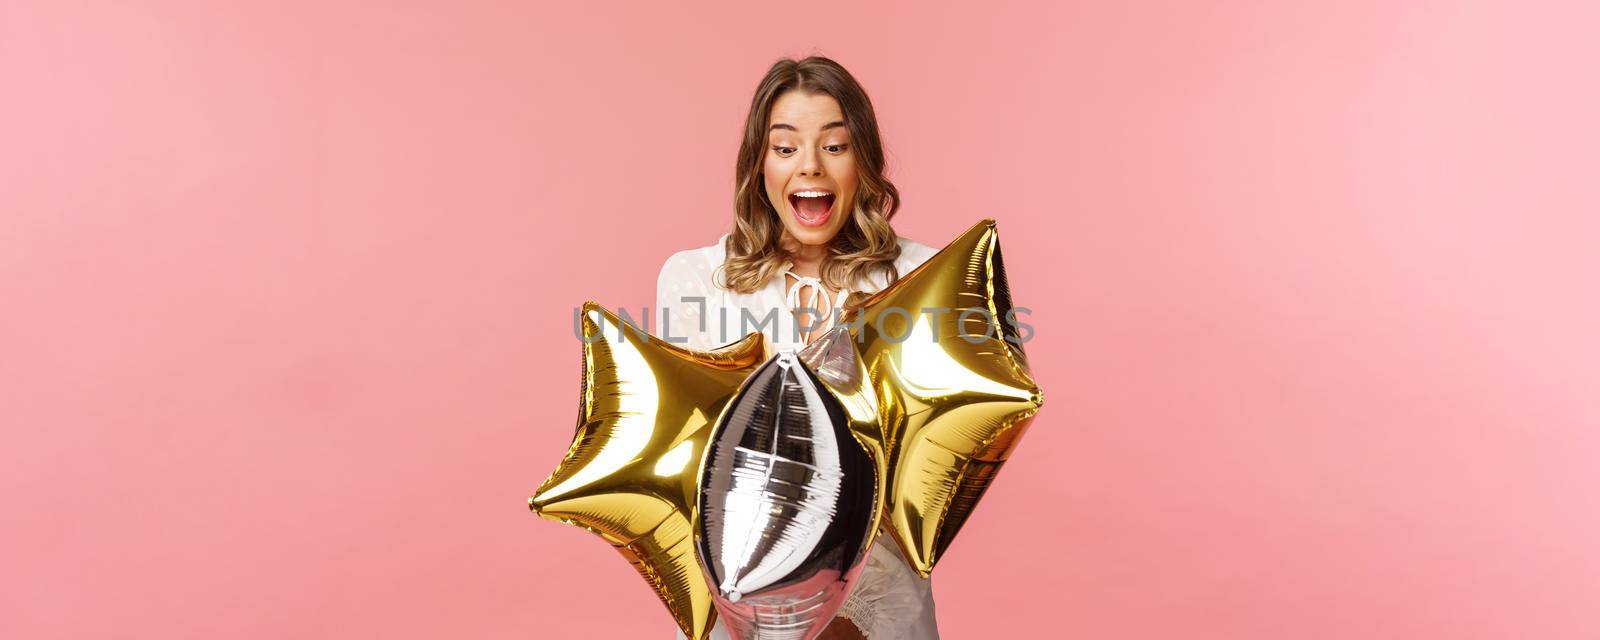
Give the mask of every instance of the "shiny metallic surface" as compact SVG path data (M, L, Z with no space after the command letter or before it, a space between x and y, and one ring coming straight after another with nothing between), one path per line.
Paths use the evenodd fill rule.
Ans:
M839 324L851 325L877 399L887 477L885 529L900 543L910 565L926 578L968 518L1043 403L1042 391L1031 375L1017 327L1006 318L1013 309L994 221L984 219L919 267L845 313ZM930 313L924 310L942 308L950 311Z
M853 336L844 326L834 328L796 353L840 403L846 413L850 430L859 444L866 449L874 464L874 472L876 504L868 525L875 534L879 529L885 493L884 483L887 476L885 444L887 438L879 419L879 402L864 362L861 358Z
M851 415L827 384L805 365L798 353L779 353L750 376L726 412L706 454L696 524L697 546L723 625L734 639L804 640L820 634L844 602L863 565L875 532L879 505L877 464L852 432ZM852 375L861 369L851 350L830 373Z
M529 508L545 518L577 526L596 534L617 548L656 592L687 638L708 638L715 618L712 596L694 554L692 523L701 458L719 415L736 394L742 382L763 362L764 337L756 332L737 342L712 351L689 351L638 331L626 330L617 315L591 302L584 305L581 321L585 340L576 432L564 459L529 501ZM606 632L598 627L593 637L606 637Z
M538 515L592 531L614 545L655 590L687 638L706 639L719 612L733 637L807 640L822 632L854 587L881 522L917 574L928 577L1043 404L1042 392L1030 373L1017 326L1007 320L1012 307L994 221L983 220L919 267L847 311L836 329L800 351L764 358L765 342L760 333L712 351L689 351L636 331L624 331L618 316L592 303L584 304L582 382L577 430L565 457L528 503Z

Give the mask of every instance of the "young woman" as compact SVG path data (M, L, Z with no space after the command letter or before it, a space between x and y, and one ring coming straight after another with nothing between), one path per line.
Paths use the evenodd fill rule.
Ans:
M753 98L738 156L733 229L714 245L674 253L660 269L656 306L662 312L660 334L694 349L709 349L739 339L751 331L762 331L775 351L796 350L825 333L845 306L881 289L930 258L937 250L896 235L889 222L899 208L898 191L884 175L884 155L873 108L864 90L845 69L830 59L814 56L799 60L781 59L766 73ZM869 640L922 640L938 638L930 582L919 578L905 563L891 538L881 533L871 550L859 583L821 638L865 638ZM728 638L720 623L713 631L713 639Z

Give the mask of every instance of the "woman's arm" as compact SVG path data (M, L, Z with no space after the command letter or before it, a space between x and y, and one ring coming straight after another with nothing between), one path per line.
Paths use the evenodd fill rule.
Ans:
M678 346L697 349L708 349L701 324L700 310L704 303L693 302L697 298L702 301L708 298L703 276L696 268L690 251L683 251L670 256L662 266L657 279L655 306L652 310L652 333Z
M867 640L859 629L846 618L835 618L833 622L827 626L817 640Z
M937 640L939 636L936 623L931 581L920 578L905 561L896 544L888 534L882 530L873 544L856 586L837 615L851 621L868 640Z

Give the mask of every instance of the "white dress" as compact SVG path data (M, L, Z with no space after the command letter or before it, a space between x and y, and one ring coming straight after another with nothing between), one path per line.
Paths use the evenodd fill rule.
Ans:
M816 287L805 299L818 301L808 306L838 308L847 296L876 293L890 283L885 275L877 272L839 293L837 301L826 299L816 278L800 277L788 271L793 264L784 264L783 275L771 279L762 289L745 295L717 287L711 279L724 260L725 235L714 245L674 253L663 266L658 279L654 334L671 342L694 349L706 350L738 340L751 331L761 331L768 338L771 353L797 350L806 346L800 330L812 325L831 326L830 318L797 317L793 311L803 287ZM858 584L837 615L851 620L869 640L938 640L931 581L921 579L905 562L895 542L882 530L872 547ZM936 249L905 238L897 238L902 253L894 264L902 277L936 253ZM728 640L728 634L719 622L712 630L713 640ZM680 630L676 638L685 639Z

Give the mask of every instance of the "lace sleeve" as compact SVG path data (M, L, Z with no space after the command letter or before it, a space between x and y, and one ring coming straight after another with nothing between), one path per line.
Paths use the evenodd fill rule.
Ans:
M711 348L702 316L708 297L709 278L704 259L690 250L679 252L668 258L660 270L656 288L656 305L652 311L655 324L652 333L678 346L702 350Z
M869 640L937 640L938 636L932 592L931 581L922 579L906 564L895 543L886 532L881 532L870 551L866 566L861 573L860 582L843 605L837 615L851 620Z

